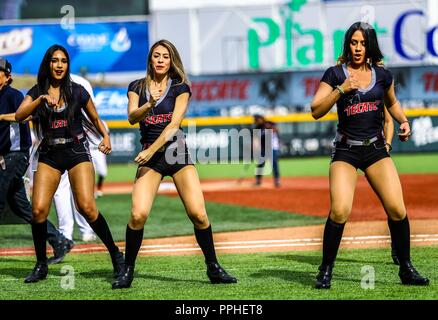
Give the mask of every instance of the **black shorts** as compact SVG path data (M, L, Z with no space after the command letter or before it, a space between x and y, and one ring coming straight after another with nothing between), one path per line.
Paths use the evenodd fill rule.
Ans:
M77 143L68 146L64 145L50 146L41 146L38 150L38 161L46 164L58 170L63 174L67 170L69 170L78 164L84 162L91 162L92 160L89 150L88 143L86 140L85 142Z
M352 146L343 142L334 142L332 150L331 162L338 161L343 161L349 163L357 169L359 168L363 171L371 165L378 161L382 159L390 156L386 149L384 140L379 140L374 142L367 146Z
M194 165L190 154L186 147L184 153L177 153L176 150L168 150L156 152L149 161L144 164L138 166L140 167L147 167L154 170L162 175L162 177L168 176L172 176L180 170L185 167L189 165Z

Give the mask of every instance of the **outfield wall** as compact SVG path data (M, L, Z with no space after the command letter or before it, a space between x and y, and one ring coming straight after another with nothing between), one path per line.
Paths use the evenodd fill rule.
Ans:
M336 131L337 117L334 113L326 115L323 119L316 121L307 113L267 117L278 124L281 140L281 157L326 155L331 153L332 141ZM202 157L221 154L225 152L229 155L228 160L241 160L241 157L231 157L231 150L232 142L230 136L230 130L235 128L239 132L243 132L242 129L250 129L252 125L252 117L246 116L244 117L219 117L188 119L184 120L183 126L191 153ZM411 123L413 134L410 140L402 144L395 135L393 142L393 153L438 152L438 109L418 109L406 111ZM138 126L131 126L125 121L109 121L113 150L112 154L108 158L109 162L129 162L133 160L140 150L140 137ZM239 154L242 155L244 150L250 149L250 141L238 140L240 150ZM395 130L399 129L396 123Z
M316 71L285 72L269 73L249 73L221 74L205 76L190 76L192 95L186 117L190 118L207 117L237 117L259 113L266 116L310 112L310 105L318 87L324 70ZM428 67L407 67L390 69L394 76L394 84L397 96L405 110L420 108L438 108L438 65ZM127 120L127 89L128 83L123 87L94 87L95 102L99 115L105 120Z

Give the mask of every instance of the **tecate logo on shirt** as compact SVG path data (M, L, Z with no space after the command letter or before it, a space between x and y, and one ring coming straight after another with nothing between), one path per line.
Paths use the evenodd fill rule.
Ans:
M378 107L377 106L380 102L381 101L377 101L373 102L368 102L360 103L349 106L343 110L345 111L348 117L349 116L359 114L367 112L378 111Z
M68 125L68 121L63 119L59 119L61 120L56 120L51 123L50 127L53 129L61 128L63 127L67 127Z
M145 124L158 124L166 122L170 122L172 119L172 113L168 113L170 114L162 114L150 116L145 118L144 121Z
M33 30L30 28L23 28L19 29L14 29L8 32L4 33L0 33L0 56L4 56L8 55L17 54L27 51L32 45L32 36Z

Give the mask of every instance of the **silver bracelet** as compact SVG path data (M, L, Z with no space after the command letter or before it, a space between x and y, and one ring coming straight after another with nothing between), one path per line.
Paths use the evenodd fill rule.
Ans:
M337 89L340 94L340 95L344 95L345 93L343 89L338 85L335 87Z

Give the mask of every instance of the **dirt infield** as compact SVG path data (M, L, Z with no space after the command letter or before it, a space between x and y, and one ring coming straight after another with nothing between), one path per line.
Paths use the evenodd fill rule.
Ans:
M271 181L266 181L266 185L258 188L252 187L251 181L244 181L240 186L241 190L237 188L231 191L232 185L227 190L218 190L210 191L205 187L204 196L207 201L248 206L266 209L272 209L314 216L327 216L330 205L328 177L307 177L305 178L289 178L283 179L281 188L274 188ZM408 214L411 219L429 219L438 218L438 175L400 175ZM364 177L362 176L358 179L352 211L349 221L361 221L386 220L386 215L379 200Z
M205 200L215 202L267 209L271 209L314 216L327 216L330 204L328 177L295 177L282 179L282 187L274 188L271 179L265 178L264 184L260 187L252 186L253 180L247 179L239 182L236 180L224 180L202 181ZM411 175L400 176L409 217L413 219L438 219L438 174ZM357 184L352 212L349 221L363 221L386 220L386 215L379 200L364 177L360 176ZM116 184L106 184L105 193L131 193L133 184L118 183ZM158 193L177 197L177 192L173 184L169 182L163 182Z

